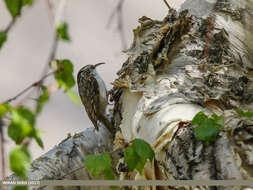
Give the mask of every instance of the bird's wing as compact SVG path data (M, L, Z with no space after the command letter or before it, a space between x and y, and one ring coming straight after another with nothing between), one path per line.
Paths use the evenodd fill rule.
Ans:
M97 114L99 110L99 87L97 81L90 78L85 82L84 82L81 80L80 80L78 85L79 89L79 93L82 101L85 106L85 109L89 117L96 129L98 129L97 118Z

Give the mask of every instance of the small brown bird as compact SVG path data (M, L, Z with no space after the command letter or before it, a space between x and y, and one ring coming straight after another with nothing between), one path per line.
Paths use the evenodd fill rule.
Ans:
M98 121L102 123L110 130L111 128L111 124L109 120L106 115L106 109L108 102L108 97L106 87L104 82L97 72L96 71L96 67L106 63L97 63L99 64L91 65L87 65L80 69L77 76L78 88L80 97L83 104L89 117L93 124L96 130L99 130L98 123Z

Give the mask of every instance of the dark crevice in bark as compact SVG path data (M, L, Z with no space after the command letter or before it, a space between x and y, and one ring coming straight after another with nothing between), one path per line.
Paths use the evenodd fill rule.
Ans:
M181 175L182 176L183 176L183 172L181 172L182 166L179 166L176 160L174 160L174 156L173 158L172 154L169 153L169 150L166 154L166 155L168 159L168 162L169 160L172 167L174 166L175 170L176 172L177 170L177 174L173 176L177 178L175 179L182 179ZM175 172L173 171L169 171L173 174Z
M218 179L218 172L216 164L216 157L215 152L216 154L216 147L214 142L211 146L213 146L211 155L212 159L212 164L211 171L210 173L212 174L210 178L216 180Z

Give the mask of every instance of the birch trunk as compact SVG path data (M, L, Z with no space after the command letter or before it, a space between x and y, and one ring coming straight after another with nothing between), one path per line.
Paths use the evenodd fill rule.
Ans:
M164 20L158 21L145 17L139 19L140 25L134 31L134 40L130 49L126 52L129 56L119 72L112 91L114 103L113 120L117 131L113 142L112 135L102 127L99 134L90 129L68 139L46 154L34 161L32 170L28 173L29 179L91 179L86 169L82 168L85 155L106 151L111 152L135 138L142 138L151 144L156 153L155 161L146 165L142 177L137 173L124 172L120 171L118 162L122 162L118 154L113 154L115 169L118 173L118 179L236 179L253 179L253 120L241 117L233 110L237 109L248 110L253 110L253 0L187 0L182 6L180 12L170 9ZM191 120L200 110L209 115L215 113L224 117L225 125L216 141L208 146L194 137ZM148 189L227 189L224 187L144 187ZM78 187L67 187L72 190ZM82 187L83 190L89 187Z

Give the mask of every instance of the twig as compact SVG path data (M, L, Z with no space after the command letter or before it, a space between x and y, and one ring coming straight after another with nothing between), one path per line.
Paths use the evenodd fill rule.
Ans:
M127 45L124 31L123 26L124 26L123 21L123 12L122 8L123 6L124 0L120 0L118 4L114 10L112 12L109 18L108 22L106 26L106 28L109 28L111 24L113 19L116 15L118 16L117 21L118 21L117 24L117 30L119 31L122 47L123 50L127 49Z
M59 42L56 36L56 33L54 36L53 43L51 47L51 50L47 59L46 65L45 66L42 72L42 75L40 76L43 76L47 73L49 69L49 65L51 62L52 61L56 58L55 57L58 47L58 42Z
M117 13L120 6L122 6L122 0L120 0L118 4L114 10L112 11L107 24L106 27L106 28L110 28L111 22L112 24L113 19Z
M169 9L171 9L171 7L168 3L167 0L163 0L166 5L168 8Z
M5 103L9 103L15 100L20 96L27 92L29 90L33 88L34 87L41 86L41 85L46 78L52 75L57 72L59 71L57 70L52 72L51 72L42 77L41 79L37 81L30 85L15 96L14 97L9 99L4 102Z
M10 31L10 30L14 25L16 23L17 17L15 17L15 19L14 17L5 29L4 32L7 33Z
M6 33L8 33L12 28L15 24L19 17L21 17L21 15L18 15L14 17L3 31Z
M63 14L64 9L66 2L65 0L61 0L57 13L54 16L53 11L53 6L50 2L50 0L47 0L48 10L51 23L54 28L54 32L53 41L51 48L50 54L49 55L45 66L42 72L42 76L43 76L47 73L49 69L49 65L55 58L56 53L58 48L58 43L59 41L57 37L56 28L60 21L61 17Z
M54 19L55 21L54 15L52 10L53 8L52 2L51 4L50 0L45 1L47 2L47 4L49 12L49 18L51 19L49 19L52 25L54 25Z
M56 28L60 22L61 22L64 11L65 10L66 0L61 0L58 6L58 8L56 12L55 17L54 24Z
M56 30L55 28L60 20L61 15L62 16L64 8L66 2L65 0L61 0L59 7L60 7L55 16L53 13L53 6L50 2L50 0L47 0L48 7L50 20L54 28L53 41L50 52L45 65L44 69L42 71L41 78L42 79L38 81L29 86L14 97L4 102L8 103L16 99L20 96L34 87L37 87L39 93L38 93L40 96L40 90L45 78L47 77L49 69L49 65L55 58L56 53L58 48L58 43L59 41L57 37ZM26 98L27 97L23 98L26 99ZM33 92L32 90L31 93Z
M56 14L53 13L53 6L50 0L47 0L49 19L54 29L53 38L53 40L50 52L47 59L46 63L42 72L41 76L44 76L48 71L50 67L49 66L51 62L55 59L55 57L58 47L59 39L58 41L56 30L58 24L59 24L61 17L63 14L64 9L66 2L65 0L61 0L58 10ZM40 89L43 84L43 80L37 87L38 91L38 97L40 94Z
M0 118L0 135L1 143L0 141L1 147L1 166L2 172L1 176L2 174L2 178L3 180L6 176L5 165L5 155L4 142L5 138L4 140L4 132L3 128L4 124L2 120Z

